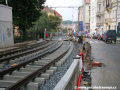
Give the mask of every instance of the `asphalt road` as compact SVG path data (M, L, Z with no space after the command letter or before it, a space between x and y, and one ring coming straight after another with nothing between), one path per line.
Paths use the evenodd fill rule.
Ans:
M93 87L97 86L97 87L101 86L106 87L114 87L118 88L115 90L120 90L120 45L119 43L115 44L106 44L105 42L97 40L93 40L87 39L88 41L91 45L91 57L92 57L94 61L96 61L100 62L104 64L104 66L95 68L92 68L91 72L93 73L91 73L92 79L92 85ZM114 89L104 89L106 90L112 90ZM103 89L99 89L100 90L105 90ZM97 89L95 89L95 90L99 90Z

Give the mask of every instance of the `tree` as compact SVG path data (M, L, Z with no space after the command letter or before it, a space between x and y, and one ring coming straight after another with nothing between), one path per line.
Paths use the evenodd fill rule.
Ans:
M38 19L40 20L37 20L36 24L38 28L38 30L40 33L44 33L44 29L46 28L48 32L49 31L54 29L55 30L58 25L59 27L60 23L60 18L57 16L48 16L46 12L42 12L42 16Z
M60 25L61 21L59 17L58 16L54 16L50 15L48 18L51 23L50 24L52 25L50 25L52 29L56 29L56 27Z
M19 26L19 27L23 32L24 35L23 35L25 39L26 29L27 29L33 26L32 22L35 22L38 18L39 20L40 15L41 15L40 11L43 7L42 4L46 1L44 0L8 0L8 5L12 7L13 11L13 23L15 26ZM5 2L4 2L5 0L2 0L1 3L5 4Z
M37 27L38 30L36 30L42 34L44 33L44 31L45 27L48 31L50 28L49 27L50 21L48 19L48 15L44 12L42 12L42 15L43 16L39 17L39 21L38 19L36 23Z

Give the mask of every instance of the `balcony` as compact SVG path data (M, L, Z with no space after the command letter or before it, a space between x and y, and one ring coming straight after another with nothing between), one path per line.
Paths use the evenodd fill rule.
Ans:
M107 11L111 11L112 7L112 2L113 1L109 0L109 3L106 4L106 9Z
M96 15L99 16L103 15L104 13L104 11L97 11Z
M106 18L105 21L106 25L107 24L112 22L112 19L110 18Z
M99 22L101 23L96 23L96 25L97 27L105 25L104 24L104 22Z
M96 15L99 16L101 15L101 12L99 11L97 11Z
M98 27L101 26L101 23L96 23L97 28Z

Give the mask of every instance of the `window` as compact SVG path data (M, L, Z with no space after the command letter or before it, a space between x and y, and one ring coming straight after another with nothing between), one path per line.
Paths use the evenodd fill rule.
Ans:
M104 0L103 2L103 7L104 5Z
M101 5L100 3L99 6L99 10L100 12Z
M110 30L110 26L109 24L109 28Z
M86 26L86 29L89 29L89 26Z

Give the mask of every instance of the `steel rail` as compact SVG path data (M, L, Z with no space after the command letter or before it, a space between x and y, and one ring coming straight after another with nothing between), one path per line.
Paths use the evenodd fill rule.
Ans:
M3 62L8 61L8 62L12 59L19 57L26 54L29 54L36 51L41 50L49 46L49 45L45 46L47 45L43 45L38 49L30 51L25 51L16 55L4 58L0 59L0 62ZM51 46L52 43L50 43Z
M18 48L11 49L4 52L0 52L0 57L5 56L15 53L24 51L32 48L37 47L40 45L43 45L47 43L46 41L42 41L42 42L36 44L36 43L32 45L22 46ZM1 59L2 58L0 58L0 59Z
M24 78L20 80L11 86L5 89L8 90L19 90L20 88L21 87L26 84L30 81L35 78L47 69L52 65L53 65L63 57L65 56L68 51L70 47L69 45L69 48L62 54L56 58L52 61L41 68L40 68L27 76Z
M50 52L49 53L49 49L42 52L40 53L42 54L38 54L40 55L33 58L30 58L30 59L23 62L13 67L10 67L2 71L0 71L0 75L1 79L5 74L11 73L15 70L20 69L22 67L26 67L24 66L32 62L36 61L36 59L38 59L44 56L45 56L45 55L57 50L57 49L61 47L62 43L59 45Z

